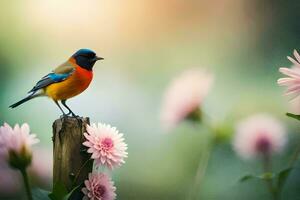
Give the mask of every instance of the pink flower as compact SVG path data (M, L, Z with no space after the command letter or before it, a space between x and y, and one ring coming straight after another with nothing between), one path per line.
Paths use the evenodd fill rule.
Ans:
M300 56L296 50L294 50L294 55L296 59L294 59L288 56L287 58L293 63L293 64L292 68L288 68L284 67L279 69L280 72L288 77L278 79L278 81L277 81L280 86L287 86L287 90L285 93L285 95L287 95L291 97L292 99L300 95Z
M165 128L170 129L174 128L176 125L185 119L191 114L199 109L203 103L204 99L208 93L212 85L213 81L213 75L205 71L198 69L190 69L181 74L180 76L173 80L173 81L167 90L163 102L161 120Z
M88 178L89 179L84 181L85 187L81 189L84 194L83 200L114 200L116 197L116 193L115 195L116 187L115 189L114 184L111 180L106 174L102 173L90 173Z
M4 123L4 125L0 127L0 155L2 159L6 159L10 163L12 167L25 167L30 164L31 160L31 146L34 144L39 142L39 140L37 139L35 134L30 134L30 130L29 125L25 123L20 127L17 123L14 128L10 127L7 123ZM20 165L25 165L23 166L18 166Z
M124 158L126 158L128 153L126 152L127 148L127 144L124 141L123 134L119 133L119 132L116 128L109 125L98 123L98 127L95 123L91 126L87 125L87 133L84 133L84 135L87 140L82 144L89 147L88 153L92 153L91 159L95 159L96 165L105 165L109 168L112 169L117 166L119 166L124 162Z
M266 154L278 153L282 151L287 139L285 129L282 124L282 123L275 119L271 116L267 114L256 114L245 119L238 124L236 128L236 133L233 144L235 150L241 157L246 158L251 158L259 155Z

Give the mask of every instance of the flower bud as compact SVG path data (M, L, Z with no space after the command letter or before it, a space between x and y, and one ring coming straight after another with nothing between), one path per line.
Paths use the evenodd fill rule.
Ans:
M17 169L21 170L22 169L26 169L31 163L32 158L32 154L24 145L19 153L13 150L9 150L8 155L8 162L11 167Z

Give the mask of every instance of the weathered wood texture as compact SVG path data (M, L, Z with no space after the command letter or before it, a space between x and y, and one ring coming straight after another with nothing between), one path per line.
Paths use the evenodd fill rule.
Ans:
M82 118L64 117L56 120L53 124L53 154L54 158L53 175L53 184L57 183L61 183L65 185L68 191L71 191L73 187L83 182L88 177L88 173L92 171L92 162L88 162L82 169L82 167L91 156L83 150L82 142L84 141L84 136L83 134L86 130L86 125L89 124L89 118ZM79 174L79 175L75 182L74 181L75 177Z

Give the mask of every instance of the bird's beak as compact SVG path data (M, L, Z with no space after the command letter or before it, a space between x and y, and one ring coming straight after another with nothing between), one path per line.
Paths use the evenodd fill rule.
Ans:
M94 60L96 61L101 60L105 59L104 58L96 56L95 56Z

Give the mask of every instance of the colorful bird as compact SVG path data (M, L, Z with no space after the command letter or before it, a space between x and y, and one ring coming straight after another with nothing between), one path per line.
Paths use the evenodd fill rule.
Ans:
M70 108L66 104L67 99L71 98L83 92L89 85L92 80L93 76L93 67L96 61L104 59L97 56L92 50L86 49L80 49L74 54L64 63L59 66L36 83L36 85L30 90L25 98L8 107L14 108L33 98L43 96L47 96L51 98L57 105L64 115L71 115L76 118L76 116ZM66 114L61 107L58 101L61 101L62 104L69 112Z

